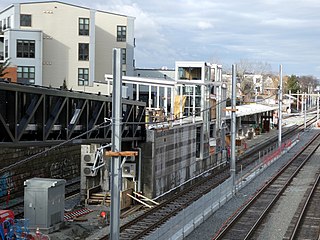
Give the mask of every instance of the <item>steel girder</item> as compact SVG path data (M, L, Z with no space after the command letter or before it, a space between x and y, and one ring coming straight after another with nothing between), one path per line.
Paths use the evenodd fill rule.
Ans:
M111 138L112 98L108 96L63 90L36 86L32 86L10 83L0 82L0 145L36 145L50 145L68 141L75 143L102 143L111 142ZM123 119L122 120L122 141L141 141L145 139L145 112L146 104L142 102L134 101L123 99L122 104Z

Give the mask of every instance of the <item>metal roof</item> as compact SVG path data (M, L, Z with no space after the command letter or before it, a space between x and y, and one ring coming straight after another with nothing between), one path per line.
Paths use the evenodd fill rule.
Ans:
M274 106L269 105L257 104L250 104L246 105L242 105L236 106L237 111L236 112L236 117L238 117L255 114L258 113L268 112L269 111L276 110L280 107L277 105L272 105ZM226 117L227 119L231 118L231 111L227 111L226 113ZM227 107L226 109L231 109L231 107Z

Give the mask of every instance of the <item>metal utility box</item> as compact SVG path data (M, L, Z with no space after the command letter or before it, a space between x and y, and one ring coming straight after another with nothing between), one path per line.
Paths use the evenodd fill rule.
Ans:
M65 198L65 185L66 181L62 179L34 178L24 181L24 218L29 219L29 227L33 229L34 228L38 228L46 230L51 233L51 228L56 230L56 226L63 222L64 218Z

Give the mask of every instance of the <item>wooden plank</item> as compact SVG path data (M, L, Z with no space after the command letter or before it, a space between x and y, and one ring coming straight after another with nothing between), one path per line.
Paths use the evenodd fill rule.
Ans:
M134 194L142 198L146 201L149 201L156 205L159 205L159 203L154 201L153 200L146 197L136 192L133 192Z
M91 196L97 196L106 197L104 196L110 197L110 193L105 194L107 193L92 193Z
M235 108L234 109L232 108L229 109L225 108L225 109L222 110L224 111L228 111L235 112L239 110Z
M137 201L149 208L151 208L153 207L149 205L137 198L129 194L126 195Z
M121 157L136 156L138 155L138 151L126 151L118 152L106 151L105 154L105 156L110 157Z
M101 200L105 197L97 196L90 196L90 199L101 199ZM106 199L110 199L110 196L109 198L107 197Z

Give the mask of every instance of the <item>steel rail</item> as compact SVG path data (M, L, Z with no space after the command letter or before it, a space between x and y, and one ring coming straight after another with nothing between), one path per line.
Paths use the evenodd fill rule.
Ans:
M204 193L202 193L192 199L189 203L185 202L182 207L178 207L165 216L161 218L160 214L156 212L164 205L161 204L158 206L147 211L138 217L134 219L126 224L120 227L120 236L123 231L128 228L128 226L138 223L149 216L157 215L158 219L156 223L153 223L151 227L141 226L141 223L132 233L132 237L128 238L119 238L122 239L138 239L146 235L154 229L159 226L171 217L176 214L185 207L189 205L196 200L201 197ZM167 205L173 204L174 199L175 199L190 189L199 188L203 183L206 179L201 179L201 181L196 182L196 184L189 187L181 192L175 193L173 197L170 197L165 200L163 204L169 204ZM283 133L284 136L287 136L287 140L290 136L294 135L303 130L303 123L295 128L289 130ZM229 170L225 167L219 171L215 176L217 179L221 175L220 177L227 172L228 176L222 178L221 182L225 181L229 177ZM269 142L274 142L274 140L277 136L265 142L260 146L258 151L257 149L253 154L257 152L262 148L271 143ZM308 126L315 122L315 117L312 119L307 122ZM99 238L102 239L108 239L108 235ZM242 164L243 159L239 159L238 164ZM254 158L251 162L256 160ZM142 227L145 229L141 231ZM211 189L209 189L205 192L207 192ZM249 165L249 163L245 165ZM136 233L139 232L139 234Z
M265 186L261 189L258 192L235 216L214 238L215 239L233 239L227 234L232 234L232 231L236 224L240 224L243 217L246 221L247 225L249 220L253 220L248 227L247 231L242 233L241 237L239 236L240 232L236 232L241 239L249 239L252 235L263 219L291 181L316 150L320 144L319 142L320 134L319 132L303 149L300 153L296 154L293 159L283 166L279 172L269 180ZM284 183L276 182L277 180L281 180L281 177L285 174L289 174L285 171L289 171L290 175L286 178ZM264 201L262 205L260 201L264 197L266 198L271 196L267 203ZM251 211L254 207L258 208L254 204L258 205L259 209L257 211ZM258 218L256 215L253 217L249 215L254 213L258 215ZM308 156L303 155L308 151L310 151L311 148L311 152L306 155ZM293 170L293 173L290 173L290 170ZM276 187L271 185L275 183ZM291 166L295 169L290 169ZM244 227L242 223L242 230ZM299 166L293 166L297 164ZM261 204L263 208L261 210ZM273 186L275 189L272 189ZM279 189L276 188L282 187Z
M315 180L311 189L304 204L297 220L294 226L294 228L289 239L291 240L296 239L299 233L299 229L303 224L303 219L306 217L308 208L310 205L310 201L311 203L312 199L316 192L317 191L319 192L319 188L318 191L317 188L319 185L320 179L320 175L318 172L318 175ZM318 234L320 234L320 226L318 226ZM317 237L316 235L315 237Z

